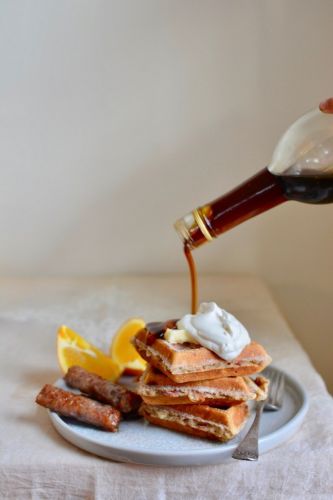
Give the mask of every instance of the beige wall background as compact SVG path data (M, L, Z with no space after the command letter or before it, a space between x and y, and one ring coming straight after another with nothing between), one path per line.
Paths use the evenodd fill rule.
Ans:
M100 275L120 273L186 272L185 263L172 223L194 207L218 196L267 164L279 136L297 117L333 93L333 3L329 0L258 0L254 1L200 0L2 0L0 4L0 229L2 236L0 252L0 275L5 276L67 275ZM333 206L315 207L289 202L231 231L212 244L198 250L196 255L200 271L249 272L265 278L292 328L333 391L332 355L333 351L332 311Z

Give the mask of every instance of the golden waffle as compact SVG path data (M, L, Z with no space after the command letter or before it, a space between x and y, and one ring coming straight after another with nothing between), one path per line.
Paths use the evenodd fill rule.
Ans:
M173 381L163 374L149 365L140 380L138 392L146 403L154 405L197 404L206 404L216 406L229 406L251 400L264 400L267 396L268 380L260 376L253 380L248 377L225 377L201 381L189 382L181 384Z
M133 342L137 350L142 357L152 365L157 368L174 381L180 383L218 378L222 377L250 375L259 372L265 368L271 361L270 357L261 345L253 341L245 347L238 357L231 361L227 361L221 358L211 351L206 348L196 344L172 344L168 342L163 338L156 336L146 327L138 332Z
M239 404L225 409L217 408L204 405L186 405L164 406L154 406L143 403L140 408L140 412L150 423L180 432L192 435L224 442L233 438L241 430L247 419L249 411L246 403Z

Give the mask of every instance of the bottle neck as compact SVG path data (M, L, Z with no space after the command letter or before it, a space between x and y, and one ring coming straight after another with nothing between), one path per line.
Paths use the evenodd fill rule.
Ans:
M199 207L181 219L176 222L175 227L184 242L191 248L196 248L206 242L212 240L221 234L229 230L245 221L278 205L286 200L279 177L273 174L266 168L265 168L249 179L231 191L207 204Z

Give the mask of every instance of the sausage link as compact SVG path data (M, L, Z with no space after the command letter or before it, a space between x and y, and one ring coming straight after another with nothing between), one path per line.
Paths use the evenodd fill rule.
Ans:
M94 399L105 403L110 404L116 408L122 413L126 414L135 412L139 407L142 400L140 396L129 390L122 385L116 384L88 371L81 367L77 366L71 366L64 378L67 384L71 387L78 389Z
M81 421L104 429L113 432L117 431L121 415L119 411L111 406L102 404L96 401L90 399L84 396L74 394L68 391L46 384L37 396L36 403L49 409L63 416L74 418Z

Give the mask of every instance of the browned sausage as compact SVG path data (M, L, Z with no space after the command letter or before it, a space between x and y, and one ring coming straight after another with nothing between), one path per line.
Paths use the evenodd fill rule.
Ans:
M118 410L109 405L105 405L80 395L76 395L68 391L46 384L37 396L36 401L38 404L67 417L71 417L84 422L104 429L113 432L117 431L121 415Z
M71 387L76 388L85 393L92 398L102 402L110 404L116 408L121 412L125 414L132 413L138 409L142 400L140 396L120 385L111 382L78 366L71 366L64 378L67 384Z

